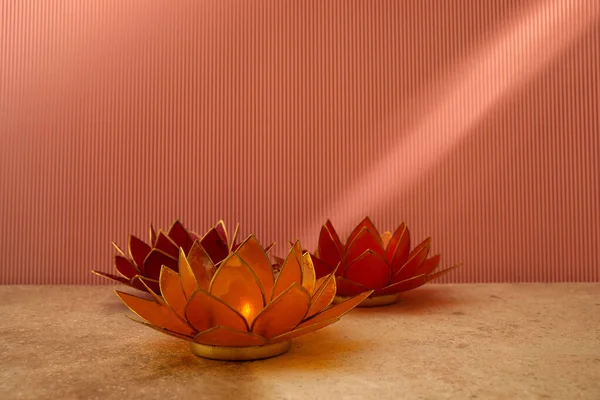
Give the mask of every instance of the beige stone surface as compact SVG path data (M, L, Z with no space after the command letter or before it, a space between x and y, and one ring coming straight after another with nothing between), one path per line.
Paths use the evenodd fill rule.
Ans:
M110 287L36 286L0 286L0 399L236 399L600 399L600 284L545 284L495 285L430 285L407 294L400 304L383 308L354 310L335 325L295 340L290 352L280 357L256 362L236 363L205 360L191 354L187 343L161 334L129 320L130 312L120 304Z

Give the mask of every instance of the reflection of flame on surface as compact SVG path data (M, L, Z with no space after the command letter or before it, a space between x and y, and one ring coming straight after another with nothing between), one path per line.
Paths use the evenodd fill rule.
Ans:
M308 232L312 234L318 232L324 218L329 218L339 226L341 231L347 231L361 218L374 212L382 203L398 197L399 192L440 161L469 134L472 128L494 106L530 79L561 53L591 25L599 19L600 3L596 0L555 0L533 9L507 31L498 33L495 39L465 61L462 68L456 70L466 72L453 75L448 79L449 89L434 95L439 101L432 108L423 110L414 127L395 144L391 146L388 154L375 165L334 202L324 215L320 215ZM393 119L389 124L389 129L403 129ZM314 243L316 236L304 235Z

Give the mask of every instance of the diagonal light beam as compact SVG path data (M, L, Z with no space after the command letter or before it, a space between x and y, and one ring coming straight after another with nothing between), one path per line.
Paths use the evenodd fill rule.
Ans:
M342 231L346 231L390 198L396 197L414 181L437 164L462 141L491 108L513 91L532 78L564 51L594 23L600 20L600 0L553 0L533 9L507 30L499 33L493 42L465 61L462 75L454 75L449 89L437 95L440 100L436 105L424 113L415 128L397 142L387 155L345 193L341 193L326 214ZM323 222L319 218L304 237L311 243ZM389 125L393 129L399 125L392 120Z

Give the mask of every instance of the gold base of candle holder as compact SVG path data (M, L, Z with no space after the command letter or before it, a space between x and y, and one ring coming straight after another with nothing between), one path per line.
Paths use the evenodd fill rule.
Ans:
M231 347L204 345L197 343L191 343L190 347L193 354L198 356L209 359L225 361L248 361L264 359L274 357L285 353L291 349L291 340L287 341L269 344L260 346L238 347Z
M369 297L362 302L356 307L377 307L389 305L396 303L399 299L399 295L386 295L384 296ZM348 297L336 296L333 303L338 304L349 299Z

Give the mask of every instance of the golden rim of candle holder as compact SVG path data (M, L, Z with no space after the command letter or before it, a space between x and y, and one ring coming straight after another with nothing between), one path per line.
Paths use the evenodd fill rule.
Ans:
M216 346L206 345L192 342L190 346L192 353L198 356L209 359L227 361L249 361L269 358L281 355L289 351L291 347L291 340L281 342L268 344L258 346L238 347Z

